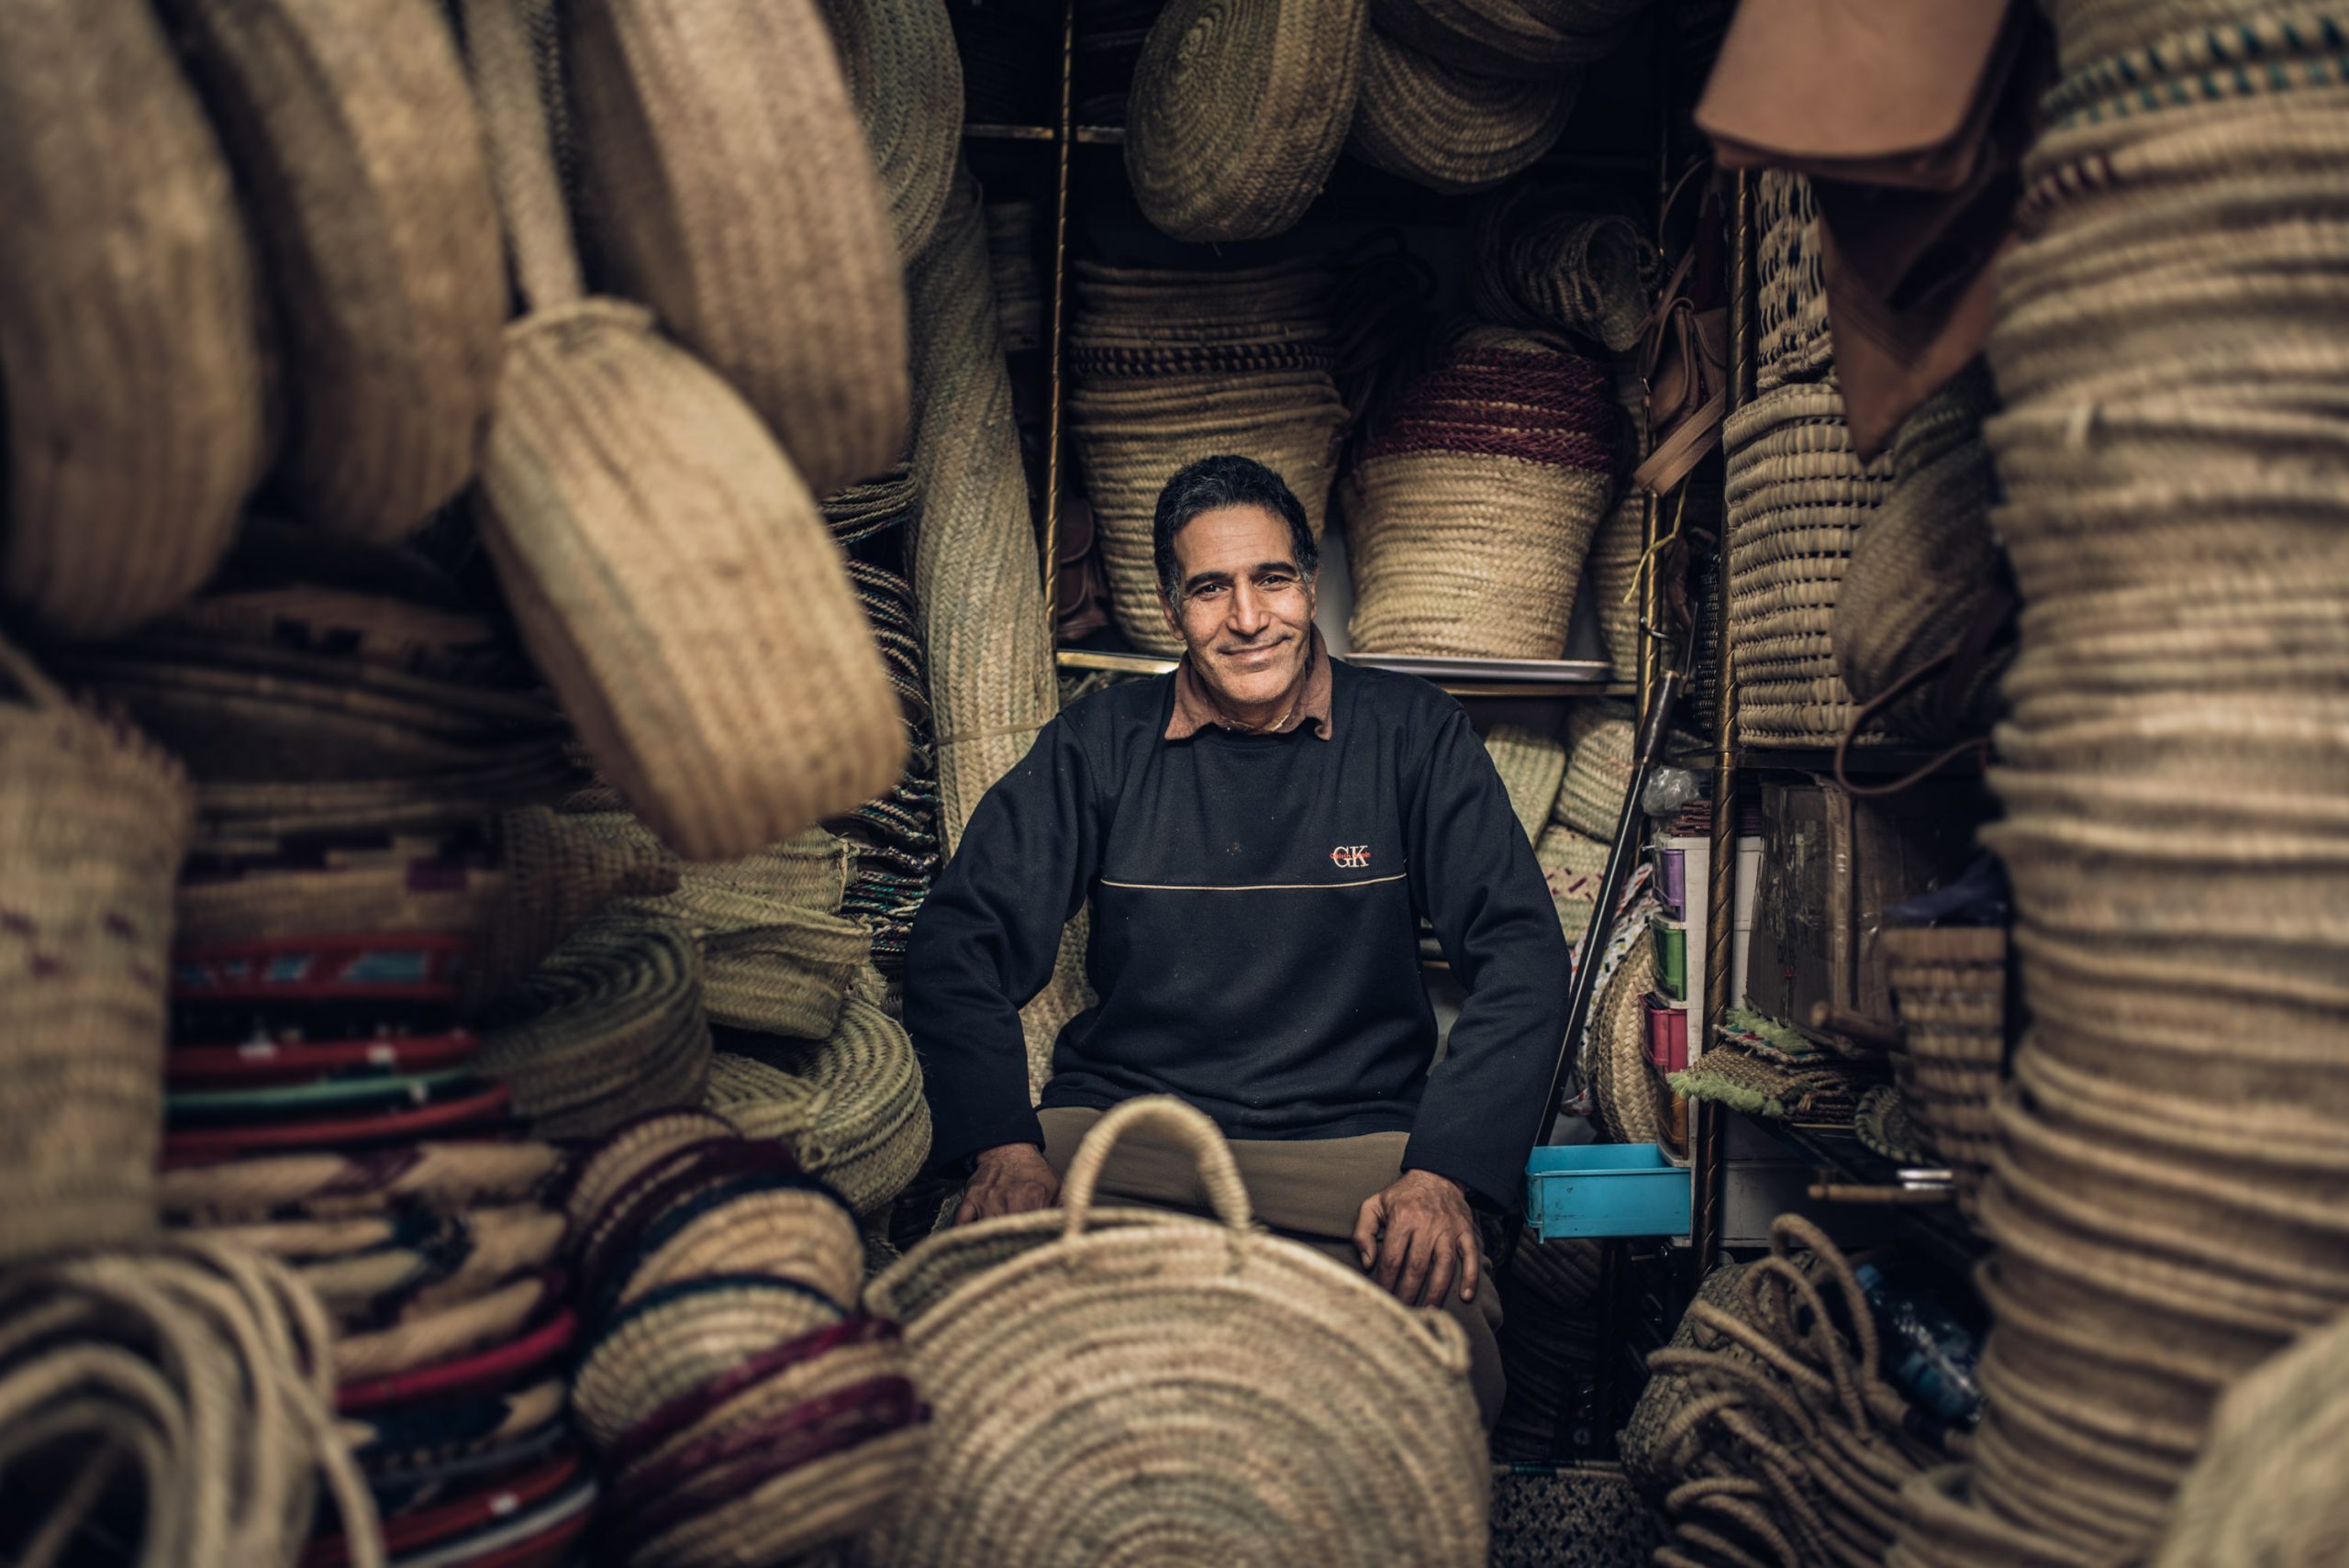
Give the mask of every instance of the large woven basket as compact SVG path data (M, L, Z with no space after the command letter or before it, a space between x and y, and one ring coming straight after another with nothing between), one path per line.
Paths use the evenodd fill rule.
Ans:
M1612 51L1647 0L1372 0L1372 15L1378 27L1395 38L1462 70L1492 76L1555 80L1562 69L1588 64Z
M0 558L0 595L12 614L63 638L98 639L123 631L185 597L203 581L232 541L243 501L266 463L258 284L225 161L154 16L139 0L38 0L10 9L7 47L0 52L0 210L8 213L8 242L0 248L0 380L6 382L6 532Z
M189 788L178 764L128 726L75 708L19 653L0 644L0 669L30 703L0 711L0 856L10 869L0 904L0 1180L12 1196L0 1225L0 1262L16 1262L62 1249L130 1242L154 1228L153 1173L162 1119L161 1073L173 887L191 822Z
M274 0L258 6L220 0L173 0L191 62L215 112L266 268L280 329L278 373L285 436L273 483L301 520L368 539L392 539L410 530L473 478L499 365L507 301L496 207L473 99L446 25L433 0Z
M1372 28L1367 31L1360 95L1346 150L1364 162L1447 195L1491 188L1521 172L1547 153L1563 133L1578 96L1578 80L1513 80L1474 76Z
M1895 928L1877 936L1903 1034L1903 1045L1892 1059L1902 1098L1936 1155L1953 1169L1962 1206L1970 1213L1998 1139L1992 1104L2006 1066L2007 939L2003 929Z
M1210 243L1264 238L1291 228L1319 191L1347 136L1361 80L1367 0L1172 0L1152 26L1135 72L1126 118L1125 165L1138 202L1152 223L1176 239Z
M1731 651L1740 691L1741 738L1758 744L1831 744L1844 733L1858 710L1837 670L1831 631L1842 579L1863 525L1890 493L1892 466L1887 457L1864 467L1854 454L1840 394L1832 385L1785 384L1736 410L1726 426Z
M814 497L749 406L693 358L653 334L648 313L618 301L583 298L519 23L499 0L469 0L466 21L516 261L532 312L514 327L484 461L483 538L530 650L598 765L666 843L690 860L748 854L885 790L902 769L904 740L888 682Z
M895 1565L1088 1561L1105 1538L1147 1540L1174 1560L1473 1565L1486 1562L1487 1478L1460 1330L1442 1314L1406 1309L1353 1269L1252 1229L1247 1196L1222 1138L1200 1112L1153 1095L1119 1105L1089 1132L1067 1174L1063 1209L978 1222L930 1238L868 1287L868 1308L906 1321L911 1371L934 1411L928 1481L866 1542L873 1562ZM1139 1123L1176 1140L1196 1156L1219 1219L1094 1207L1096 1181L1117 1138Z
M1764 393L1787 383L1820 379L1832 369L1832 348L1823 276L1823 250L1816 206L1807 177L1779 170L1765 170L1757 182L1756 228L1759 237L1756 261L1758 328L1757 379Z
M832 38L844 83L862 123L902 257L909 259L926 245L942 212L957 163L963 100L962 64L944 0L816 0Z
M1349 628L1354 649L1366 652L1553 659L1563 651L1576 584L1592 538L1613 498L1616 412L1603 369L1541 339L1508 328L1477 328L1449 345L1433 370L1402 390L1346 480L1345 506L1355 600Z
M812 0L616 0L569 9L568 52L574 72L575 126L595 216L594 229L621 292L652 304L663 326L729 383L764 419L817 495L884 472L903 452L907 426L906 308L890 214L835 54Z

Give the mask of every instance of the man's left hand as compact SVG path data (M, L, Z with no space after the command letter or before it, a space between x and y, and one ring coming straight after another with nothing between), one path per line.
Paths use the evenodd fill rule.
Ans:
M1463 1302L1474 1301L1479 1273L1477 1229L1463 1187L1429 1171L1413 1169L1362 1204L1353 1239L1363 1268L1406 1306L1439 1306L1456 1284Z

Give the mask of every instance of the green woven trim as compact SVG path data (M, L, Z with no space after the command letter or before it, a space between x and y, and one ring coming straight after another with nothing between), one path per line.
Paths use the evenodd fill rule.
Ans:
M1715 1045L1729 1047L1781 1065L1798 1068L1842 1062L1842 1058L1811 1040L1792 1027L1750 1008L1727 1008L1715 1033Z
M2330 14L2312 10L2294 16L2261 17L2233 26L2197 29L2086 67L2056 85L2042 102L2048 121L2065 128L2167 108L2340 84L2349 80L2349 32Z
M1687 1099L1715 1101L1744 1113L1779 1120L1788 1119L1788 1111L1782 1101L1746 1086L1727 1083L1703 1072L1701 1066L1668 1073L1668 1086Z

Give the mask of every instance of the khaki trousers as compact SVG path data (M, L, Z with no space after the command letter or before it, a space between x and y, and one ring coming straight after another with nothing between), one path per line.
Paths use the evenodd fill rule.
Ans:
M1361 1204L1398 1178L1408 1134L1397 1132L1308 1140L1231 1140L1230 1145L1257 1219L1277 1235L1315 1249L1359 1271L1359 1262L1352 1238ZM1104 1165L1097 1191L1118 1205L1168 1208L1207 1217L1211 1209L1192 1157L1179 1147L1139 1127L1123 1133ZM1442 1307L1465 1332L1471 1353L1470 1380L1481 1417L1488 1431L1499 1412L1506 1387L1496 1337L1503 1318L1490 1263L1484 1263L1474 1303L1461 1303L1455 1286ZM1064 1176L1079 1143L1102 1113L1084 1106L1040 1109L1047 1161Z

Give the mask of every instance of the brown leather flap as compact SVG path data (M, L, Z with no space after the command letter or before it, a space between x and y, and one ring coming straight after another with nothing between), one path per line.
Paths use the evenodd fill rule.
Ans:
M1742 0L1696 114L1697 125L1715 139L1723 166L1842 164L1812 172L1925 188L1949 188L1975 175L1976 149L2025 27L2009 14L2025 0Z

